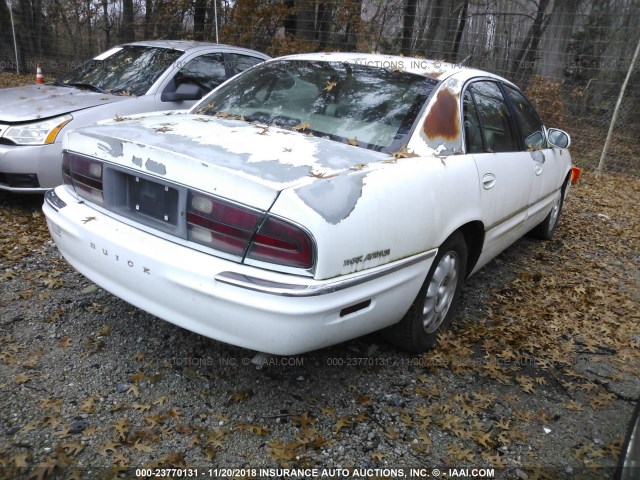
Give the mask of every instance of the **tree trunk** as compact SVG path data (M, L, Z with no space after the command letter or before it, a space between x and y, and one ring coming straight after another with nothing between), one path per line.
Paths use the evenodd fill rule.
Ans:
M438 31L438 25L443 19L445 9L443 4L445 0L435 0L432 5L430 12L430 16L427 27L424 50L428 58L435 58L434 53L434 47L436 38Z
M318 50L324 50L330 46L331 42L331 27L333 19L333 2L324 2L319 4L317 21L318 25L318 39L319 43Z
M541 50L545 52L544 59L544 63L540 63L536 65L536 73L544 77L560 80L564 77L564 69L571 59L567 51L577 14L578 5L581 0L564 0L562 1L555 1L550 16L548 27L546 28Z
M11 17L8 6L5 0L0 0L0 58L5 58L11 62L7 62L8 68L10 63L11 69L15 71L16 69L16 65L14 65L15 59L15 54L11 21Z
M207 0L195 0L194 9L194 40L204 40L205 32L205 24L206 14Z
M464 0L459 18L458 25L450 57L451 62L456 62L458 55L461 41L463 33L465 28L467 17L468 4L468 0Z
M104 42L105 40L104 50L108 49L110 45L110 28L111 28L109 20L108 11L108 0L102 0L103 16L103 20Z
M131 42L135 40L134 23L134 13L133 0L122 0L123 9L122 14L122 27L121 38L123 42Z
M56 5L58 11L65 31L66 31L68 38L74 38L74 34L68 19L61 5L59 0L54 0L54 4ZM73 49L74 59L78 59L81 58L80 42L71 42L72 47Z
M362 4L363 0L351 0L353 1L347 2L349 10L348 18L349 18L345 31L344 46L345 50L350 51L356 51L357 47L357 41L358 25L361 20Z
M315 38L315 0L296 0L296 6L298 10L296 21L296 37L302 40L312 42Z
M511 68L511 74L513 78L526 67L526 65L522 66L523 59L527 62L535 61L535 56L537 53L538 47L544 28L545 13L550 0L539 0L536 16L532 25L529 30L527 35L524 41L521 45L517 53Z
M405 0L404 4L403 21L401 44L401 50L402 54L407 56L411 55L413 35L416 14L417 0Z
M145 9L144 32L144 39L146 40L150 38L153 31L152 18L153 20L153 0L145 0Z

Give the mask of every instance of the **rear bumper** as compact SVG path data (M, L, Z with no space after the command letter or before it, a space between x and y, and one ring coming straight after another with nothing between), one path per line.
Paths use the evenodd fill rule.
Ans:
M411 304L422 284L436 251L427 252L388 265L331 280L321 281L269 271L219 258L140 230L101 213L76 200L64 187L47 194L43 208L53 238L64 257L80 272L108 291L136 306L167 321L202 335L246 348L279 355L293 355L335 344L386 327L400 320Z

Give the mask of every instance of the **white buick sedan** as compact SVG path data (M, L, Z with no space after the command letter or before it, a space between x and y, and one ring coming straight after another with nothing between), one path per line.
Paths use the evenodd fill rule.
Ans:
M219 87L187 113L162 113L121 118L68 133L63 146L63 185L47 192L43 209L54 241L69 263L100 286L136 306L176 325L221 341L272 354L290 355L317 349L382 329L393 342L411 351L423 351L435 345L438 332L450 322L464 280L527 232L548 240L556 228L572 172L568 134L545 127L524 94L509 81L486 72L420 59L373 55L331 53L289 56L257 65Z

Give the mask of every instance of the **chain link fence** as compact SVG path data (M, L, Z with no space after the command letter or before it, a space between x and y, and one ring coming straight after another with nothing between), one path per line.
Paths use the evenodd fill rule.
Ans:
M597 169L625 78L631 72L611 133L608 149L601 165L604 171L640 176L640 122L637 115L640 105L640 69L631 62L640 37L636 19L640 17L640 6L636 0L334 0L146 0L0 0L0 71L17 71L35 73L36 64L41 63L47 80L76 66L81 62L123 41L164 38L215 41L258 49L274 56L305 51L354 51L399 54L452 62L497 73L518 83L537 106L546 124L567 130L572 135L574 163L586 169Z

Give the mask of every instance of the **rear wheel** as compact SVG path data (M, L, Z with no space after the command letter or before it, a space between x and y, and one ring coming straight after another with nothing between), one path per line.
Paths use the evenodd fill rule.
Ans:
M456 232L440 247L423 285L407 313L399 323L388 328L385 332L387 339L399 347L414 352L423 352L436 345L438 333L448 325L451 321L464 279L466 271L467 249L464 238L460 232Z

